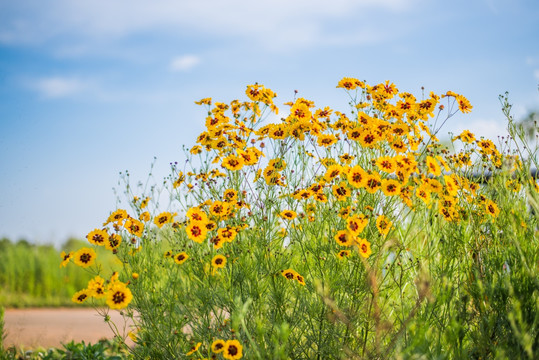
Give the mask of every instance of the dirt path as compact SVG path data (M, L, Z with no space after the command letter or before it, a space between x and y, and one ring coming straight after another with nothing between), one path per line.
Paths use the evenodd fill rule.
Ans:
M79 308L41 308L39 309L6 309L4 318L7 337L4 342L5 348L14 345L18 347L22 346L26 349L40 346L45 348L54 347L61 347L61 343L66 343L72 340L79 342L83 340L87 343L95 343L104 338L113 338L114 334L107 323L105 323L103 317L93 309ZM122 333L125 325L125 334L129 329L130 322L126 324L118 311L109 311L112 320Z

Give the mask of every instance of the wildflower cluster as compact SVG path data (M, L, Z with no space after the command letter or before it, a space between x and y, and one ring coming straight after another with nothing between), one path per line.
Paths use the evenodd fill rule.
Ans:
M111 250L122 262L125 274L132 274L131 290L114 276L107 282L97 275L85 289L75 295L74 301L84 301L85 297L106 297L110 308L127 308L137 325L135 355L164 358L191 357L238 359L251 356L258 358L335 358L342 348L352 354L395 345L381 335L400 336L396 325L408 322L403 314L419 311L403 301L408 297L419 304L427 297L418 280L421 260L428 264L429 238L420 234L430 231L440 237L448 228L479 232L488 239L501 211L492 193L480 185L486 170L501 169L507 157L491 142L466 131L452 139L463 144L461 151L451 153L437 141L438 119L468 112L473 108L465 97L450 91L440 96L432 93L419 99L388 81L372 86L353 78L343 78L336 87L346 89L353 109L349 115L303 98L288 102L283 117L274 102L277 94L257 83L246 88L247 101L235 100L226 104L206 98L196 103L207 107L206 128L186 154L186 168L174 164L167 184L175 212L164 212L154 215L146 210L152 194L138 194L131 203L135 218L121 208L110 214L102 229L96 229L87 235L88 243ZM77 265L91 267L96 255L90 247L73 254L63 254L63 266L72 258ZM401 308L393 312L395 293L400 290ZM521 184L508 179L507 188L518 193ZM511 158L517 169L520 165L518 157Z

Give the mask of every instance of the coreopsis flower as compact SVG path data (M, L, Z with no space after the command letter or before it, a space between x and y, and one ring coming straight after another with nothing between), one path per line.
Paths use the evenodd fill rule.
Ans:
M76 265L83 267L88 267L92 265L94 263L97 256L95 251L93 249L84 247L78 250L73 256L73 260Z
M220 353L224 350L225 342L225 341L221 339L217 339L211 343L211 351L214 353Z
M105 248L112 251L118 248L120 245L122 241L122 239L121 235L117 234L111 234L108 238L108 239L105 243Z
M105 279L99 276L95 277L89 281L87 288L89 292L90 296L94 297L95 298L102 298L106 296Z
M498 207L492 200L488 200L485 204L485 207L487 214L494 218L497 217L500 211Z
M185 229L186 232L188 237L192 240L198 243L202 243L206 237L207 231L206 227L202 223L196 222L190 222L188 226Z
M185 181L185 175L180 171L176 179L173 184L173 187L176 188L182 185Z
M333 185L332 190L334 196L340 201L346 201L347 198L351 196L351 190L347 187L345 182L341 182L340 184Z
M184 263L189 257L189 255L185 252L180 252L182 253L175 254L173 257L174 260L176 264L180 265Z
M349 231L347 230L341 230L337 232L337 234L333 237L340 246L350 246L353 244L354 238L353 234Z
M386 217L384 215L380 215L379 217L378 215L376 222L376 226L378 230L381 235L387 235L390 230L392 226L392 222Z
M186 215L191 221L192 222L206 223L208 222L208 218L206 214L203 210L198 207L192 207L187 211Z
M195 104L200 105L204 104L207 105L211 105L212 99L213 98L204 98L198 101L195 101Z
M196 352L200 347L202 343L200 342L197 343L191 347L191 348L186 354L186 356L188 356Z
M103 225L104 226L105 226L110 223L114 223L120 225L123 221L124 220L128 218L128 215L125 209L117 209L117 210L110 214L110 215L107 220Z
M232 189L228 189L224 191L223 196L223 200L227 202L236 202L238 194L236 190Z
M224 268L226 265L227 260L225 256L220 254L213 256L211 263L213 268L215 269Z
M242 352L243 348L239 341L234 339L235 340L227 340L224 346L223 351L222 353L224 358L228 360L237 360L242 358L243 356Z
M426 161L427 169L429 174L431 174L435 176L440 176L441 174L441 168L436 159L430 156L427 156Z
M342 250L338 252L336 256L340 259L342 259L349 256L350 254L350 250Z
M151 217L149 212L147 211L143 212L139 215L139 220L142 221L146 222L150 220Z
M338 88L344 88L347 90L353 90L357 88L357 87L364 88L365 84L361 81L357 79L348 77L345 77L339 81L337 87Z
M281 275L290 280L292 280L296 278L296 276L298 273L292 269L281 270Z
M357 242L357 247L359 252L364 258L368 258L372 253L371 247L370 246L370 242L369 242L365 239L358 239Z
M338 139L335 135L329 134L322 134L317 137L317 143L319 146L328 147L334 144L338 141Z
M354 235L359 235L365 228L368 224L368 218L363 214L358 214L360 215L349 216L346 220L347 225L347 229Z
M469 101L468 99L461 95L457 95L456 98L457 104L458 102L459 110L463 113L469 113L473 107Z
M423 183L422 185L417 188L415 193L417 197L425 203L425 205L430 206L431 199L430 192Z
M240 156L233 155L229 155L223 160L222 165L225 168L232 171L236 171L241 169L244 165L244 161L242 157Z
M381 181L380 176L376 173L369 173L365 178L365 187L366 191L372 194L376 193L380 188L382 184Z
M64 251L62 251L61 254L62 261L60 265L60 268L67 266L67 265L72 257L74 253L72 252L67 253Z
M106 302L110 309L122 309L128 306L131 301L133 297L131 292L129 288L124 283L120 282L115 282L108 290L106 296Z
M155 217L154 220L154 224L158 226L160 228L164 225L173 221L173 217L171 213L169 212L164 212Z
M209 210L212 215L218 217L225 217L230 213L231 207L230 203L226 202L216 201L215 200L211 206L210 206Z
M194 146L190 149L190 153L194 155L200 154L202 151L202 147L200 145L196 145Z
M220 228L217 232L217 235L225 241L228 242L232 242L235 238L237 234L237 230L233 228L228 226L224 228Z
M347 175L348 181L353 187L357 188L361 188L366 186L367 172L362 169L361 166L357 165L350 169Z
M283 124L272 124L269 129L268 133L268 137L272 139L276 139L281 140L285 138L288 134L288 128Z
M142 235L144 228L144 224L138 220L133 218L128 218L124 225L124 226L128 231L131 234L138 237L142 236Z
M305 286L305 281L302 275L298 274L296 274L296 279L300 285Z
M387 173L392 173L396 170L397 166L396 162L392 157L388 156L384 156L377 159L375 164L380 169L378 170L383 171Z
M401 193L401 189L402 187L399 181L392 179L383 179L382 181L381 188L383 193L387 196L393 196L398 195Z
M78 303L82 303L87 299L90 297L88 289L84 289L75 293L72 298L72 301Z
M109 237L109 235L106 230L95 229L95 230L86 235L86 238L90 244L102 246L104 246L107 241Z
M279 215L283 218L287 220L293 220L298 215L292 210L283 210Z
M335 164L328 167L324 176L324 180L327 182L330 182L338 176L343 172L343 168L342 166L338 164Z

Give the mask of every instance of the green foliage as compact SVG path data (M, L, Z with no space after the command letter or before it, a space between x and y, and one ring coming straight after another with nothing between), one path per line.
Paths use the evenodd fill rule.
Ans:
M63 268L59 267L61 260L60 252L51 245L35 245L23 240L13 243L5 238L0 240L0 302L6 307L57 306L73 306L72 297L75 292L86 285L92 276L82 269L74 266ZM68 252L75 250L82 246L85 242L75 239L70 239L63 245L61 250ZM118 266L108 252L102 251L102 261L109 268L113 269Z
M72 341L66 344L61 348L52 348L47 350L43 349L29 350L26 351L22 349L10 348L0 353L0 359L5 360L19 360L17 359L39 360L122 360L130 358L129 354L124 351L115 341L104 340L94 344L87 344L83 341L79 343Z

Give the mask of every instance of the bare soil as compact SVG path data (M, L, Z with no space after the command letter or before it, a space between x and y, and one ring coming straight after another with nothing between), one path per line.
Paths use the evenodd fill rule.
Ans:
M7 336L3 343L5 347L15 346L27 349L58 347L73 340L76 342L95 343L102 339L112 339L114 334L109 325L104 320L103 316L99 315L95 309L91 308L35 308L33 309L6 309L4 319ZM130 322L126 323L118 311L108 311L111 319L121 333L130 331Z

